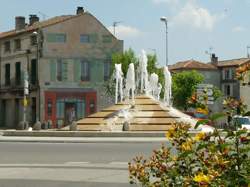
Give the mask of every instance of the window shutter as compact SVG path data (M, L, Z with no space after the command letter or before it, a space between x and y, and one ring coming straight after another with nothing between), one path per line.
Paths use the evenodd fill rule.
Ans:
M74 80L75 82L79 82L80 80L81 73L80 60L76 59L78 60L74 60Z
M233 91L233 89L234 85L232 84L230 84L230 96L233 97L234 96Z
M62 67L62 79L63 81L67 81L68 79L68 64L66 60L63 60Z
M56 61L53 59L51 59L50 62L50 80L52 81L56 81Z
M227 70L223 69L222 72L222 80L225 80L225 71Z

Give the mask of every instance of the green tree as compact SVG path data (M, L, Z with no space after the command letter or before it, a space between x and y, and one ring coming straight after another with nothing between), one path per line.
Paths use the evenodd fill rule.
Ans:
M136 56L134 51L130 48L129 49L124 51L124 53L117 53L112 55L112 63L111 72L113 72L115 67L115 64L122 64L122 70L124 75L126 75L128 68L130 63L134 63L136 68L138 65L138 60Z
M122 64L122 70L125 78L128 68L130 63L134 63L135 67L135 74L139 64L139 58L137 58L134 51L130 48L129 49L124 51L124 53L117 53L112 56L112 63L111 70L112 74L114 73L115 65L116 64ZM147 70L148 70L149 75L153 73L156 73L159 77L159 83L163 84L162 85L163 88L164 84L164 78L163 69L161 68L157 68L157 57L154 53L154 55L150 54L147 54L148 62ZM108 94L113 95L114 93L114 80L112 76L111 75L111 79L106 83L106 90ZM162 91L161 95L163 98L164 93ZM164 89L161 90L164 91Z
M204 78L202 74L198 73L199 72L192 70L194 71L185 71L178 73L176 73L172 75L172 79L173 85L172 84L173 100L174 106L181 109L185 109L186 110L188 106L188 100L192 95L196 88L196 86L202 82Z

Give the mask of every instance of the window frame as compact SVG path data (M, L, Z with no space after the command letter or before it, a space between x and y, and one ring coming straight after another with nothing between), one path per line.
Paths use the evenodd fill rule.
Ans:
M80 43L85 44L90 43L90 35L88 34L81 34L80 37Z
M4 44L4 52L6 53L10 53L11 51L11 42L9 41L5 41Z
M62 59L57 59L56 64L56 80L60 82L62 82L63 78L63 64Z
M10 76L11 72L10 63L6 63L8 64L5 64L5 86L10 86L11 82L11 80ZM8 70L7 72L7 68L8 66Z
M81 60L80 63L80 69L81 67L80 72L80 80L83 81L90 81L90 65L89 61L85 60ZM87 73L87 75L83 75L86 73Z
M19 38L15 39L14 40L14 50L16 51L20 51L22 47L21 46L21 39Z

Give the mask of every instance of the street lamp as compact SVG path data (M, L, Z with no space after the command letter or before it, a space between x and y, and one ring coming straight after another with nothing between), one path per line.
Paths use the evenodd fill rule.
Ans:
M167 21L168 21L166 17L161 17L160 20L165 23L166 29L166 66L168 66L168 26Z
M36 35L36 80L35 82L38 89L38 111L36 117L36 123L40 123L40 110L41 112L40 107L41 107L40 104L41 106L40 97L40 92L39 77L38 73L39 67L38 69L40 58L39 60L40 56L40 36L39 31L35 31L32 33L35 37Z

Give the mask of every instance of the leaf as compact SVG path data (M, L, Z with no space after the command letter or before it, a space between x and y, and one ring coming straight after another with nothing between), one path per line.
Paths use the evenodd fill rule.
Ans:
M208 119L203 119L205 120L200 120L196 123L195 128L196 129L201 125L207 124L211 121Z
M250 111L248 111L242 116L250 116Z
M224 113L214 113L216 114L212 114L209 118L211 121L214 121L222 118L226 116Z

